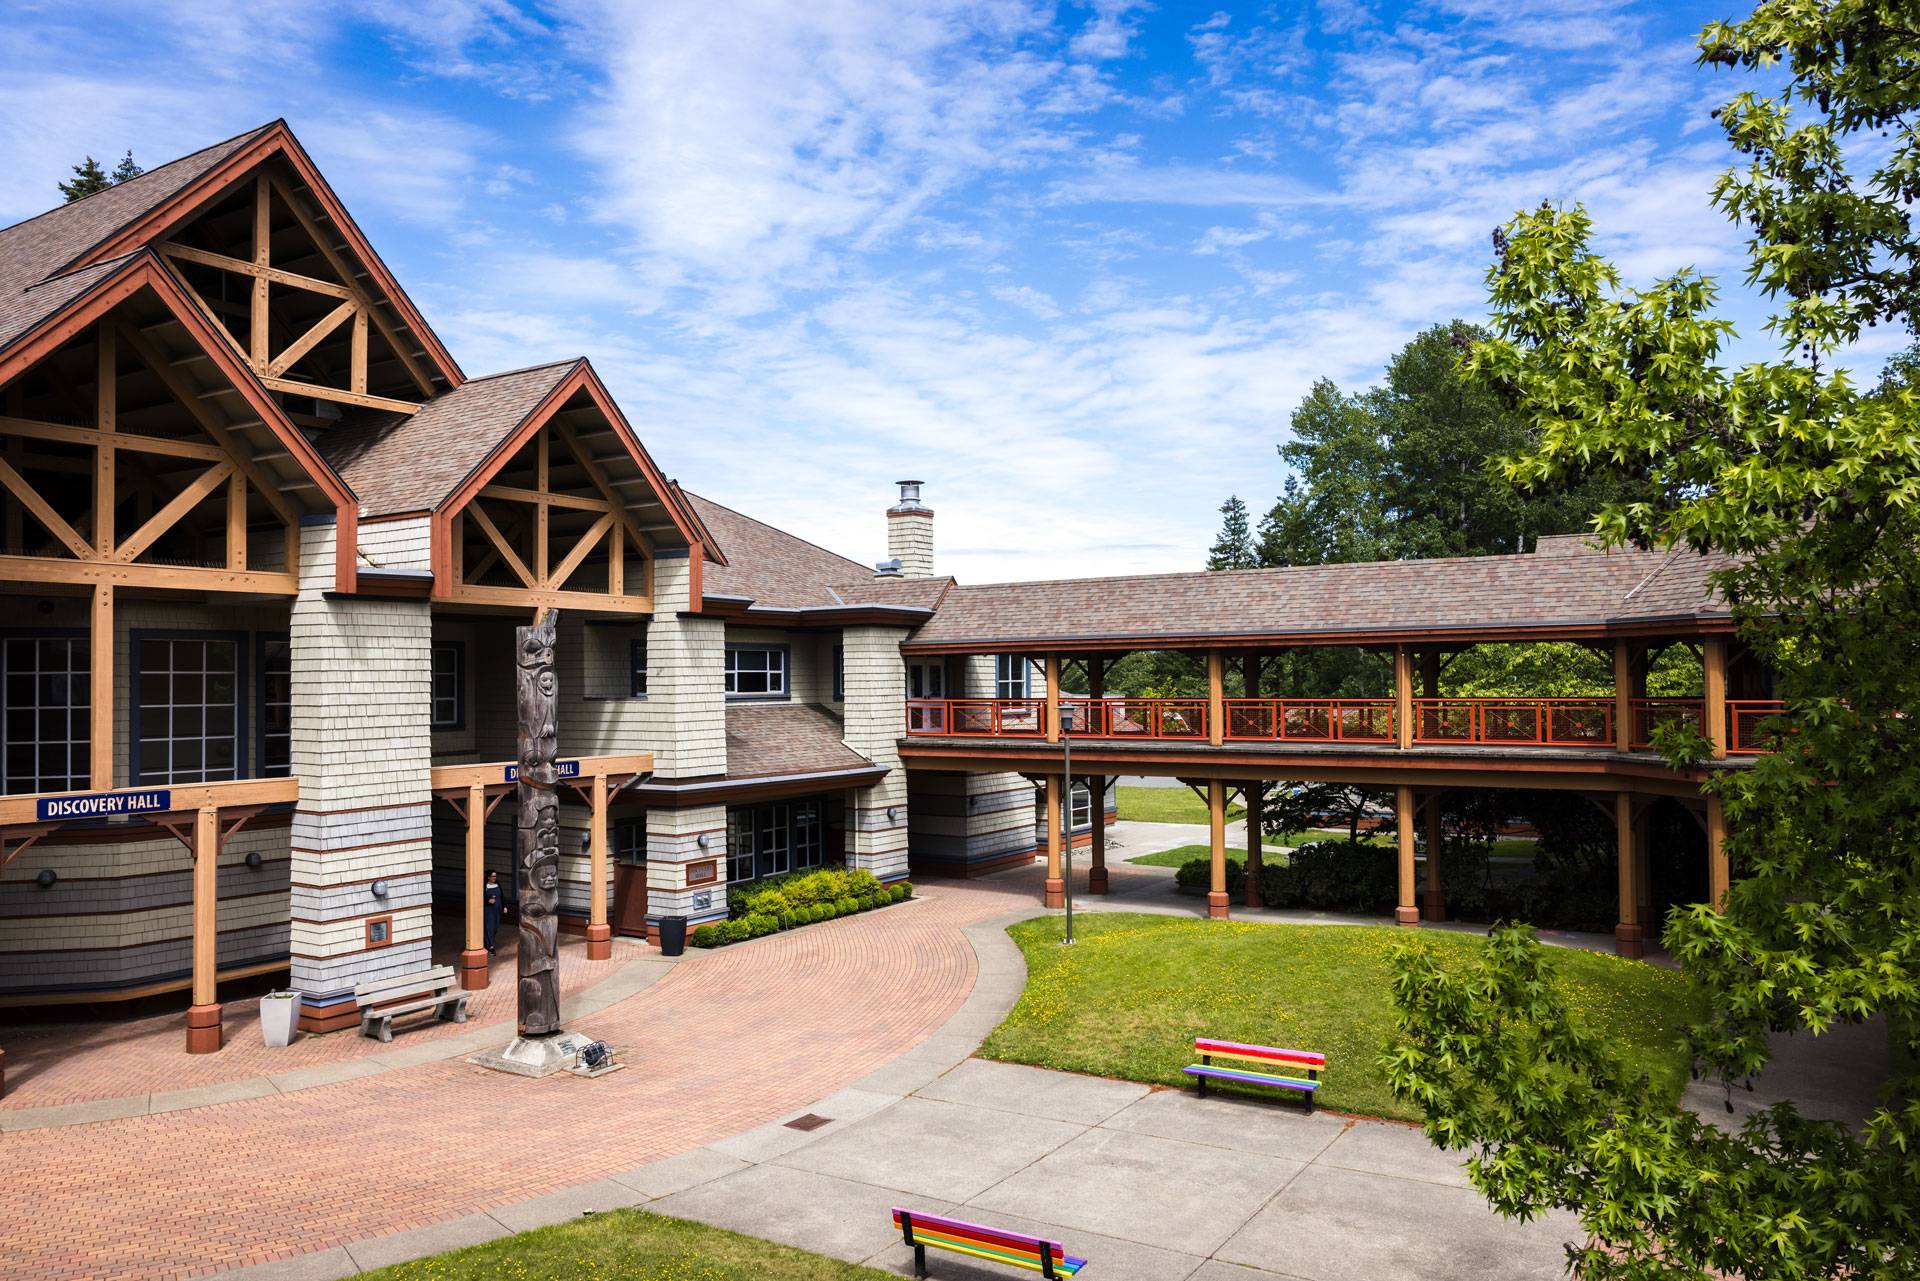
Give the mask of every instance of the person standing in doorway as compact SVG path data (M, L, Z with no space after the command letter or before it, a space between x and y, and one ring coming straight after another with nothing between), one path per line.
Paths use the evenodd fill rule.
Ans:
M503 891L498 879L498 872L489 870L486 875L483 897L484 942L488 953L493 954L496 950L498 928L501 920L503 904Z

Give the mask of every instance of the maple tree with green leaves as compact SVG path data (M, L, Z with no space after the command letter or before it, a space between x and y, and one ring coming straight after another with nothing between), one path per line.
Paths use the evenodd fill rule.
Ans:
M1713 203L1750 234L1748 282L1775 300L1779 357L1728 370L1718 363L1732 327L1714 314L1714 282L1690 270L1635 290L1590 247L1594 227L1582 208L1521 213L1495 235L1492 336L1472 345L1462 364L1471 382L1527 417L1535 442L1498 465L1519 492L1551 493L1598 482L1644 487L1644 495L1602 505L1593 527L1603 542L1713 555L1742 640L1774 671L1785 708L1767 756L1712 778L1728 819L1733 882L1722 911L1700 903L1670 913L1663 941L1706 995L1711 1013L1690 1037L1698 1070L1736 1089L1765 1071L1778 1036L1816 1037L1839 1024L1883 1019L1893 1048L1881 1105L1861 1128L1810 1118L1784 1102L1720 1126L1650 1098L1640 1069L1590 1033L1544 969L1542 946L1526 927L1502 927L1481 964L1451 971L1415 942L1395 962L1399 1030L1386 1055L1397 1096L1422 1107L1434 1142L1471 1153L1471 1177L1499 1211L1525 1218L1559 1207L1577 1215L1589 1238L1568 1248L1576 1274L1588 1281L1658 1281L1738 1275L1750 1281L1920 1276L1920 714L1920 398L1904 376L1863 385L1843 368L1840 355L1876 328L1916 329L1920 244L1910 220L1920 181L1920 20L1910 3L1768 0L1742 21L1712 23L1699 37L1703 64L1767 74L1779 90L1737 94L1715 114L1739 160L1715 185ZM1677 764L1699 764L1706 745L1696 737L1666 743Z

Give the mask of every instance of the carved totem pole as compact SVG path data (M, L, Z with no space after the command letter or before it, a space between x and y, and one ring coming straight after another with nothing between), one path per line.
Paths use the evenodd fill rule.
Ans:
M557 683L554 667L556 613L549 609L534 626L517 628L516 686L518 717L518 812L516 858L519 905L518 986L518 1028L521 1036L543 1036L561 1031L557 961L559 854L558 798L556 794L557 718Z

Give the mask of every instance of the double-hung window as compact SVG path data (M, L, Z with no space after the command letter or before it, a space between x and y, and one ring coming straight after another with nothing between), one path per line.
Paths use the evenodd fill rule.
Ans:
M728 644L725 657L725 694L729 699L786 699L789 691L789 648L783 645Z
M1030 696L1029 670L1030 662L1025 655L998 655L996 659L996 697L1002 699L1024 699Z
M228 636L184 635L180 636L141 636L136 643L137 682L135 687L134 730L138 745L135 760L137 782L148 784L177 784L235 779L241 776L244 713L240 664L241 640Z
M1084 784L1075 783L1071 791L1071 800L1070 823L1075 830L1091 826L1093 819L1092 797L1090 788Z
M819 867L823 863L825 839L824 815L819 801L806 800L729 808L728 815L728 882L744 882Z
M464 645L458 642L434 643L432 651L431 702L431 729L459 729L464 727L465 712Z
M20 793L85 789L90 783L89 646L86 636L8 636L0 639L0 748L4 777L0 792Z

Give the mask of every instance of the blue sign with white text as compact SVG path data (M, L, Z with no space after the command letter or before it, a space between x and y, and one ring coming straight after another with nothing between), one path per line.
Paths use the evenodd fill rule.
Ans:
M166 789L146 789L142 790L105 792L40 798L37 807L38 820L78 819L165 812L172 808L170 791Z
M564 760L555 761L555 777L563 779L580 777L580 763L578 759ZM519 773L517 765L508 764L504 769L504 777L506 782L517 782Z

